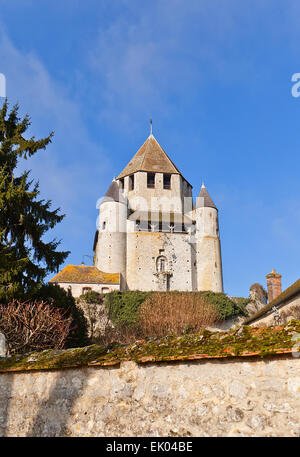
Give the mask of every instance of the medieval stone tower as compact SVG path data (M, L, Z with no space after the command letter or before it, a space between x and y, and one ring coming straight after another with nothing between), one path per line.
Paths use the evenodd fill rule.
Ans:
M211 290L215 292L223 292L222 267L218 215L217 209L203 184L195 203L193 204L192 187L173 163L151 133L148 138L119 176L113 180L100 206L98 225L94 246L94 266L103 272L111 274L120 273L120 290L155 290L159 291L176 290L184 291Z

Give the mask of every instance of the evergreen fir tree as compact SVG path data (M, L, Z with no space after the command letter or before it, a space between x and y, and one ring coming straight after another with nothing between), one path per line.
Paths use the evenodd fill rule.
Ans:
M60 214L60 208L51 211L51 200L38 200L39 192L39 183L29 179L29 171L22 172L19 176L15 176L18 163L20 159L26 159L47 146L51 141L53 132L46 138L37 141L34 137L27 139L23 136L31 123L28 114L22 119L18 117L19 106L15 105L9 113L6 99L0 111L0 297L2 301L12 298L29 297L36 293L48 273L56 273L70 252L57 251L60 242L55 239L47 243L43 240L43 236L58 223L63 219L65 215Z

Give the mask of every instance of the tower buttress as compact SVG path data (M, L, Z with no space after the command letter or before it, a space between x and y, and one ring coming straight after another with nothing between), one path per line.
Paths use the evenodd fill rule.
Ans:
M114 178L100 206L98 222L98 237L95 249L95 261L94 265L102 271L108 273L121 273L121 289L125 289L126 279L126 232L127 210L126 202L122 197L117 181Z
M197 198L194 210L196 222L196 252L197 274L197 291L210 290L214 292L223 292L223 284L222 265L218 214L218 210L207 191L203 183L200 192Z

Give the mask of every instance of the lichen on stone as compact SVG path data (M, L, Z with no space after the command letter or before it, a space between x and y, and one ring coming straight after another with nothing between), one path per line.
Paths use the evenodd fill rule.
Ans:
M106 347L97 345L93 345L82 348L76 348L64 350L49 350L22 355L18 355L0 360L0 372L39 370L47 370L91 366L102 366L117 365L123 361L134 361L138 363L189 360L254 356L264 357L285 353L291 353L295 345L294 335L300 332L300 321L292 320L286 325L258 328L244 326L237 330L230 330L226 332L213 332L206 330L199 333L180 335L170 335L160 338L155 337L137 341L129 345L112 344Z

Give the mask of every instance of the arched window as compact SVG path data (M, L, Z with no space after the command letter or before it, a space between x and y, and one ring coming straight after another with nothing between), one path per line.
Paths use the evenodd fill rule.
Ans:
M83 287L82 290L82 295L83 295L91 291L93 289L90 287Z
M157 272L162 272L166 271L167 267L167 260L165 256L159 256L156 261L156 264Z

